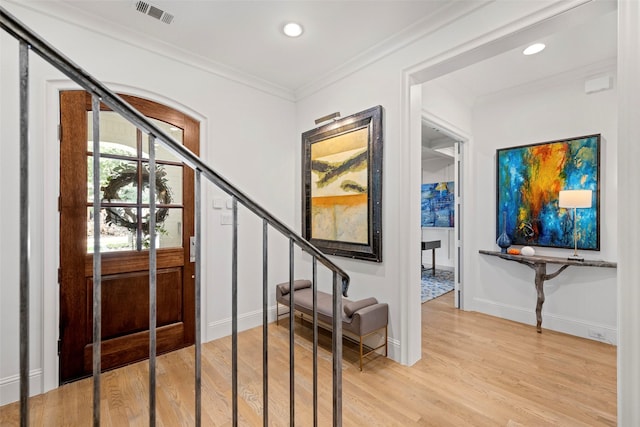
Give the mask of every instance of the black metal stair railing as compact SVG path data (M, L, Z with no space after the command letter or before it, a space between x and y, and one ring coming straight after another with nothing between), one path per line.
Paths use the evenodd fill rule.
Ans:
M155 142L170 150L186 165L195 170L195 231L196 235L195 294L195 418L197 427L201 425L201 243L202 177L216 185L232 197L233 234L232 246L232 417L234 426L238 424L238 372L237 354L238 314L237 310L238 264L238 204L242 205L263 220L263 424L268 426L268 339L267 326L268 294L267 290L268 232L269 226L289 239L289 281L292 288L294 279L294 247L297 246L312 256L313 274L313 290L317 289L317 262L333 272L333 386L333 426L342 426L342 328L341 321L342 303L341 294L346 296L350 277L316 248L207 165L197 156L170 136L100 82L54 48L0 6L0 27L19 42L20 183L20 424L25 427L29 425L29 291L30 287L29 232L28 154L29 150L29 51L34 52L91 94L93 111L94 193L93 198L94 210L100 210L99 179L100 142L99 127L100 102L107 105L149 136L149 194L155 194ZM95 221L94 239L93 296L93 426L100 426L101 318L101 280L100 221ZM150 222L149 275L150 279L149 328L149 425L154 426L156 422L156 295L155 199L150 197ZM289 401L291 426L295 424L295 397L294 324L291 316L290 321ZM314 303L313 331L313 425L318 424L317 316Z

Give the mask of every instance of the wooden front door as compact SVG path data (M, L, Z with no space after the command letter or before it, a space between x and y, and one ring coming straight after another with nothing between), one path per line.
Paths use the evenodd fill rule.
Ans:
M92 371L93 297L93 220L101 217L102 287L102 368L106 370L148 358L149 276L148 272L149 220L148 138L122 117L103 106L100 115L100 141L101 212L94 212L92 180L93 157L91 96L83 91L61 92L60 230L60 383L66 382L90 375ZM158 354L194 344L194 265L189 260L189 237L193 235L193 171L181 163L170 153L157 145L156 151L157 255L157 346ZM199 123L186 115L155 102L124 95L125 100L197 155L199 147Z

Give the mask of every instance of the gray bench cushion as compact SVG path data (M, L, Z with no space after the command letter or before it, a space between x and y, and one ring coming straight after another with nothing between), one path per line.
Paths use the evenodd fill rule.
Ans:
M384 303L379 303L373 298L354 302L343 298L342 328L361 337L386 326L388 322L388 305ZM300 312L312 316L313 314L313 293L310 280L295 280L294 285L295 294L294 299L295 309ZM318 290L317 295L317 311L319 321L329 325L332 325L333 302L332 295ZM290 307L289 282L276 285L276 298L279 303ZM344 311L347 306L350 316Z
M371 297L360 300L351 302L344 303L344 311L346 315L350 317L357 311L368 306L373 305L378 303L377 299Z
M312 284L310 280L294 280L294 291L301 289L307 288L311 288ZM289 282L285 282L277 285L277 289L279 290L282 295L287 295L290 291L289 286Z

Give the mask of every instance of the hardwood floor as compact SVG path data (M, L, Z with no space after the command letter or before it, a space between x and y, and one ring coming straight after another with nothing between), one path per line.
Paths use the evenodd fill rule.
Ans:
M383 357L372 358L359 372L357 347L345 341L343 380L343 425L351 426L616 426L616 347L545 330L539 335L534 327L483 315L453 309L453 293L422 304L423 342L422 359L412 367L403 366ZM147 362L143 362L105 373L102 382L102 426L148 426ZM193 347L158 357L158 425L167 426L193 425ZM231 339L225 338L203 345L203 426L227 426L231 424ZM91 381L80 380L31 399L31 424L35 426L89 426L92 418ZM239 425L262 426L262 394L261 327L239 334ZM285 320L279 326L269 325L269 425L289 425L288 330ZM296 322L296 426L312 426L311 344L308 324ZM322 333L319 357L319 425L331 425L331 366L329 333ZM0 408L0 426L17 426L18 405L12 404Z

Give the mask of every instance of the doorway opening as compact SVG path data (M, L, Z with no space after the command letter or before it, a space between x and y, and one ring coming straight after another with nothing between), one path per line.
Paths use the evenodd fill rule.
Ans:
M421 123L421 176L422 180L421 203L421 235L422 239L421 270L421 298L422 302L437 298L450 292L454 293L453 303L455 308L461 308L463 286L461 279L461 242L462 218L460 214L462 207L463 137L439 123L433 114L423 112Z
M482 141L491 140L489 121L479 119L476 114L485 103L507 95L517 100L523 90L536 94L541 85L556 81L566 81L568 77L582 71L587 76L595 75L615 64L615 26L602 25L600 18L615 24L616 6L614 2L591 2L572 9L549 13L535 25L522 21L518 29L480 46L470 45L460 47L445 57L432 57L404 71L404 129L409 138L405 153L405 162L412 167L406 174L407 194L407 205L416 210L416 218L411 211L405 218L412 228L408 231L407 252L419 245L417 239L422 233L417 231L418 201L417 189L422 176L420 162L416 161L421 149L421 126L424 110L432 111L445 119L445 123L455 123L464 130L463 135L473 135L464 146L465 164L463 178L468 196L459 216L466 219L466 228L460 230L464 247L460 247L459 268L462 278L469 278L460 306L467 310L489 310L483 299L483 288L477 285L478 265L476 261L480 241L490 242L492 230L476 224L490 223L492 218L483 207L486 202L491 203L492 193L485 190L493 187L490 177L493 163L486 160L492 156L492 151L478 146L480 130L484 133ZM589 45L579 23L587 26L613 29L596 33L599 49L585 50L589 55L568 62L568 68L558 68L570 55L551 56L552 52L584 52L573 47L578 42ZM521 48L533 41L542 41L556 49L548 48L545 55L535 57L534 61L551 60L536 67L531 67L531 58L525 59ZM411 298L407 298L407 314L402 318L410 325L421 306ZM412 342L407 347L407 361L420 359L419 347ZM408 259L404 266L410 276L420 271L418 260ZM408 336L420 343L420 337L416 328L409 326ZM434 86L431 94L424 90L425 85ZM565 40L570 40L569 48L561 49ZM515 102L511 111L519 111ZM580 35L572 40L577 31ZM522 66L524 71L520 72L518 66Z

